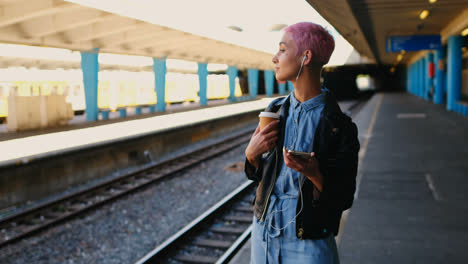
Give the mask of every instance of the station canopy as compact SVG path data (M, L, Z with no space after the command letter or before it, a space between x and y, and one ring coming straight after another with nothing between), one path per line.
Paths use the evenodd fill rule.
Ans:
M397 63L399 53L386 53L386 37L395 36L424 35L440 34L443 42L451 35L458 34L468 25L468 0L441 0L437 1L421 0L337 0L330 1L316 0L307 0L312 7L318 12L362 55L377 63L390 64ZM416 52L407 52L404 56L400 56L400 63L407 63L419 54ZM428 16L421 20L420 15L423 10L428 10Z
M60 0L0 0L0 42L46 47L62 48L77 51L92 51L98 48L100 53L107 53L144 56L144 57L179 59L197 62L233 65L239 68L254 68L266 70L273 70L272 54L196 35L166 27L76 4ZM0 61L0 66L37 65L41 68L50 68L55 66L63 68L72 68L79 67L79 63L71 61L69 66L64 62L48 60L40 62L36 60L4 57Z

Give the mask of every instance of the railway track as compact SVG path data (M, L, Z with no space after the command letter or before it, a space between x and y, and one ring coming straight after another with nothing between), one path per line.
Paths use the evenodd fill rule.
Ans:
M253 131L249 131L234 135L226 139L220 140L206 147L200 148L189 153L183 154L170 159L155 164L149 167L123 175L119 177L100 184L89 189L81 191L29 209L25 211L12 215L0 220L0 248L37 233L60 223L88 212L116 199L136 191L142 188L172 175L177 172L188 168L196 164L230 150L248 141Z
M254 195L253 182L247 182L199 217L135 263L140 264L164 263L171 264L197 263L204 264L226 264L234 257L237 252L250 237L252 219L253 215L251 203ZM359 112L368 99L356 101L348 106L345 113L353 117Z
M78 192L9 216L0 220L0 248L47 229L53 226L96 209L105 204L138 190L172 175L177 172L188 168L196 164L230 150L248 141L253 131L249 131L234 135L229 138L217 141L210 145L155 164L150 167L138 170L100 184L89 189ZM156 253L167 247L171 253L157 253L158 258L164 255L169 263L226 263L236 252L250 236L250 224L252 220L252 215L249 195L253 194L251 185L246 185L244 190L237 190L244 198L236 196L229 196L239 205L232 205L234 201L223 200L226 205L219 204L220 208L231 208L231 210L225 209L212 209L216 212L211 216L205 213L207 220L197 219L202 224L191 227L188 226L173 236L173 240L168 240L152 252ZM353 116L366 101L358 101L347 108L347 113ZM154 258L149 253L141 263L164 263L162 262L152 262ZM197 230L203 237L198 239L186 239L188 235L192 236ZM181 245L182 241L193 241L198 244ZM211 234L215 235L213 239L202 238ZM186 250L175 254L174 248ZM191 253L191 249L200 250L195 255ZM204 227L208 231L201 231L200 226ZM214 223L215 228L211 228L210 223ZM226 222L228 227L223 227ZM176 235L182 237L176 239ZM209 250L214 250L214 254Z
M250 232L253 214L251 203L253 199L254 191L254 182L248 181L235 190L188 225L168 239L162 244L137 262L137 264L160 263L168 263L172 264L187 263L227 263L250 237Z

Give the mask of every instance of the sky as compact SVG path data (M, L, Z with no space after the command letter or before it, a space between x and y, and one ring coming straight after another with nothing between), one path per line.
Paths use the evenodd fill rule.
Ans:
M288 25L303 21L309 21L322 25L334 36L336 47L329 64L334 65L343 64L353 49L351 45L339 35L337 31L324 19L304 0L195 0L98 0L66 0L68 1L96 8L160 25L222 41L274 54L277 51L282 32L271 32L270 28L276 24L284 24ZM234 26L241 28L241 32L235 31L227 27Z

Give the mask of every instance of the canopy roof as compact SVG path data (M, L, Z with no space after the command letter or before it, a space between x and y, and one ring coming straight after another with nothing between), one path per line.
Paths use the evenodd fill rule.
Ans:
M131 55L137 55L158 58L163 57L208 63L216 63L232 65L242 68L273 69L272 56L271 54L219 41L158 25L110 13L61 0L0 0L0 42L61 48L80 51L91 51L97 48L100 52Z
M386 37L388 36L441 34L443 42L452 34L459 34L468 24L468 0L439 0L432 4L427 0L335 0L331 1L313 0L307 0L311 6L315 9L336 28L339 33L362 55L378 63L393 64L397 59L399 53L387 53L385 49ZM412 52L407 52L401 62L406 63L418 53ZM419 15L424 10L429 10L429 16L421 21Z

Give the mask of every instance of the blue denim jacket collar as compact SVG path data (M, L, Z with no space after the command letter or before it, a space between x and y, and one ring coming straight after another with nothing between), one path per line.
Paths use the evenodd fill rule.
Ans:
M326 97L325 90L322 89L322 93L302 103L297 100L294 95L294 92L291 92L290 96L290 103L293 107L295 109L302 105L302 108L306 111L310 111L310 110L326 103Z

